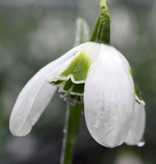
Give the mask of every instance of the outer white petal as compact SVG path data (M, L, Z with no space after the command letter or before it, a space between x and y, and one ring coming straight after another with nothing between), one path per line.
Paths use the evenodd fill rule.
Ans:
M135 102L135 106L133 118L132 124L125 142L130 145L137 145L141 140L143 137L145 126L145 103L144 101L139 99L137 95L135 95L135 100L138 100L136 101ZM130 68L131 69L130 65L125 57L118 51L118 54L123 63L129 72Z
M91 42L86 42L88 43L83 44L79 50L74 53L74 56L71 57L63 63L65 65L64 69L65 68L71 63L73 59L79 55L84 51L86 56L88 56L92 64L93 63L96 61L98 54L100 50L100 44ZM73 83L78 84L85 83L85 80L78 81L77 82L74 78L72 74L71 74L67 76L60 76L60 73L63 71L59 69L57 69L57 73L54 74L57 76L49 76L51 77L47 80L50 82L53 81L57 81L58 79L61 80L66 81L70 79L71 79ZM61 62L60 65L56 66L59 68L62 64ZM61 89L60 87L60 91L62 91Z
M90 59L92 64L93 63L96 61L96 60L99 54L100 48L101 48L101 44L92 42L88 42L90 43L86 46L85 46L84 50Z
M129 63L125 57L126 56L124 56L118 51L117 50L117 54L120 58L122 62L128 71L129 73L130 69L131 68Z
M121 60L125 67L128 71L129 72L131 68L129 63L125 57L118 51L117 52L117 53L119 56ZM140 104L145 105L145 102L144 101L139 99L137 95L135 95L135 100L137 100ZM131 75L130 72L129 74Z
M22 90L19 95L13 108L10 119L10 130L12 134L18 136L22 136L26 135L31 131L32 127L36 122L45 109L55 92L57 88L48 83L47 80L50 77L48 76L52 77L64 69L70 60L75 54L73 54L86 44L81 44L83 45L78 46L71 50L61 57L54 61L44 67L33 76L28 82Z
M141 104L138 104L136 101L135 106L133 118L132 124L127 136L126 140L125 141L127 144L132 145L137 145L143 138L144 131L145 127L145 106Z
M132 122L133 111L134 107L134 96L135 94L133 81L130 75L123 65L122 61L117 54L117 50L110 46L105 45L101 45L101 50L99 56L96 61L91 67L89 71L85 86L84 94L85 116L87 126L93 138L99 143L104 146L109 147L114 147L120 145L124 142Z

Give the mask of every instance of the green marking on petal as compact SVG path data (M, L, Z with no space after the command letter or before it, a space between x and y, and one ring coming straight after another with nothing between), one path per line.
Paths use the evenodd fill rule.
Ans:
M75 93L78 93L83 94L84 90L84 84L75 84L72 89L71 91Z
M63 88L64 91L68 91L72 89L74 85L72 81L71 80L70 78L68 81L67 80Z
M86 55L85 51L82 51L80 54L75 57L69 65L60 75L60 76L64 76L66 77L70 75L73 75L73 77L75 81L79 81L86 80L87 75L89 68L91 64L90 58Z
M63 87L64 92L65 91L69 91L70 92L83 94L84 90L84 84L83 83L81 84L74 84L71 80L70 78L68 81L66 81Z
M55 85L59 85L60 84L64 81L62 80L58 80L56 81L52 81L51 84Z
M51 82L51 84L56 85L60 88L61 95L61 99L62 97L64 101L68 101L72 103L73 104L79 104L83 103L83 97L85 81L87 77L88 71L90 67L91 63L91 59L88 56L85 51L83 51L75 57L68 66L57 78L57 80ZM78 84L76 83L79 82Z
M135 93L140 100L142 100L141 96L141 92L140 91L137 87L134 77L133 72L131 67L130 66L130 70L129 70L133 80L135 89ZM140 103L136 100L139 104L140 104Z

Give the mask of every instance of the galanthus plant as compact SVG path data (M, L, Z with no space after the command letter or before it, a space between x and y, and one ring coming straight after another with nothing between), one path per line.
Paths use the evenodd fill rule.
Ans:
M60 92L60 97L65 101L67 101L70 105L66 122L66 128L67 132L65 137L61 160L61 163L70 163L74 144L72 141L76 141L81 110L84 104L84 109L86 124L91 135L97 142L106 147L112 148L123 144L124 142L130 145L137 145L142 140L145 126L145 104L140 95L140 93L136 86L130 65L125 57L115 48L109 45L110 39L110 21L107 6L105 0L101 0L101 10L94 30L91 37L90 41L79 45L75 47L56 60L50 63L37 72L28 82L22 90L18 97L13 109L10 120L10 130L13 135L18 136L24 136L28 134L43 112L56 91Z

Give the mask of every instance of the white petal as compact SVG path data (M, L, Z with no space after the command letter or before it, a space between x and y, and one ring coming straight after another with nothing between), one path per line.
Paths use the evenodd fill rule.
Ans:
M119 56L126 69L128 70L128 73L130 71L131 67L126 58L118 51L117 52L119 53L117 53ZM139 98L136 94L135 96L135 100L139 102L140 104L145 105L145 102L143 100L139 99ZM130 75L132 76L131 73ZM134 79L133 78L133 80L134 80Z
M122 144L126 137L132 121L133 112L134 104L134 96L135 94L133 81L130 75L123 65L120 58L117 54L117 50L110 46L105 45L101 44L101 50L96 62L92 65L89 71L85 86L84 95L84 99L85 115L87 126L93 138L99 143L104 146L109 147L114 147Z
M145 106L141 104L138 104L136 101L135 106L133 118L132 124L127 136L127 137L125 142L129 145L137 145L143 138L144 131L145 127Z
M10 119L10 130L12 134L18 136L22 136L26 135L31 131L32 127L36 122L45 109L53 95L56 90L56 87L51 85L47 81L50 75L50 77L56 76L54 75L60 72L66 65L65 63L73 57L75 52L85 45L86 44L81 44L83 45L78 46L71 50L61 57L44 67L33 76L28 82L22 90L19 95L13 108Z
M139 102L141 105L145 106L145 102L144 101L139 99L137 95L135 95L135 100Z
M10 120L10 131L11 131L13 135L19 136L23 136L28 134L31 131L32 127L36 122L48 104L56 89L57 88L53 86L46 82L47 77L49 69L55 65L55 61L53 65L53 62L52 64L45 67L41 70L34 76L29 81L22 90L19 95L13 108L13 109Z
M90 59L92 64L93 63L95 62L97 58L101 47L99 43L89 42L90 43L86 46L85 46L84 50Z
M67 55L69 56L65 58L63 64L62 62L56 65L58 66L55 68L55 72L54 73L53 71L51 76L49 76L48 80L49 82L59 80L57 79L61 80L66 81L70 79L71 78L72 78L74 83L77 83L73 78L73 75L70 75L66 77L62 76L60 76L61 72L63 72L66 67L71 63L74 58L75 57L80 54L83 50L85 50L86 47L89 47L87 46L93 43L88 42L87 43L81 44L82 45L76 47L71 50L71 54L73 55ZM78 82L78 83L82 83L83 82Z
M68 76L62 76L60 75L61 73L62 72L71 64L74 58L78 56L83 52L85 52L85 54L89 59L91 63L94 63L98 55L98 53L100 50L100 44L91 42L86 42L88 43L83 44L79 50L73 52L74 55L62 63L58 64L56 68L55 67L56 72L55 70L55 75L53 76L49 76L51 77L47 80L50 82L59 80L66 81L70 79L71 79L73 83L78 84L85 83L85 80L81 80L77 81L74 79L73 74L69 74ZM59 91L61 92L64 90L60 87ZM64 85L63 83L62 88ZM63 68L65 69L62 69Z
M144 101L139 99L137 95L135 95L135 101L136 99L135 103L134 114L132 124L125 142L130 145L136 145L140 142L143 137L143 135L145 127L145 103ZM130 68L131 69L130 65L125 57L119 52L118 54L123 63L129 72ZM139 101L140 104L138 104ZM136 102L137 100L138 102Z
M130 66L129 62L127 60L124 55L123 55L118 51L116 51L118 56L119 56L122 62L127 69L129 73L131 67Z

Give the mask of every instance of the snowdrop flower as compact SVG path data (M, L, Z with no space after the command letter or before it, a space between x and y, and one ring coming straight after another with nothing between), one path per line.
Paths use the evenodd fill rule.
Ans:
M108 147L113 147L121 145L124 142L131 145L135 145L142 139L145 123L145 118L144 103L140 96L135 84L130 66L125 57L120 52L110 45L106 45L101 43L87 42L72 49L62 56L44 67L38 72L32 78L25 86L19 95L13 109L10 120L10 130L13 135L19 136L23 136L28 134L43 112L57 89L60 93L60 96L63 100L68 101L73 105L84 103L84 109L86 122L89 132L96 141L102 145Z

